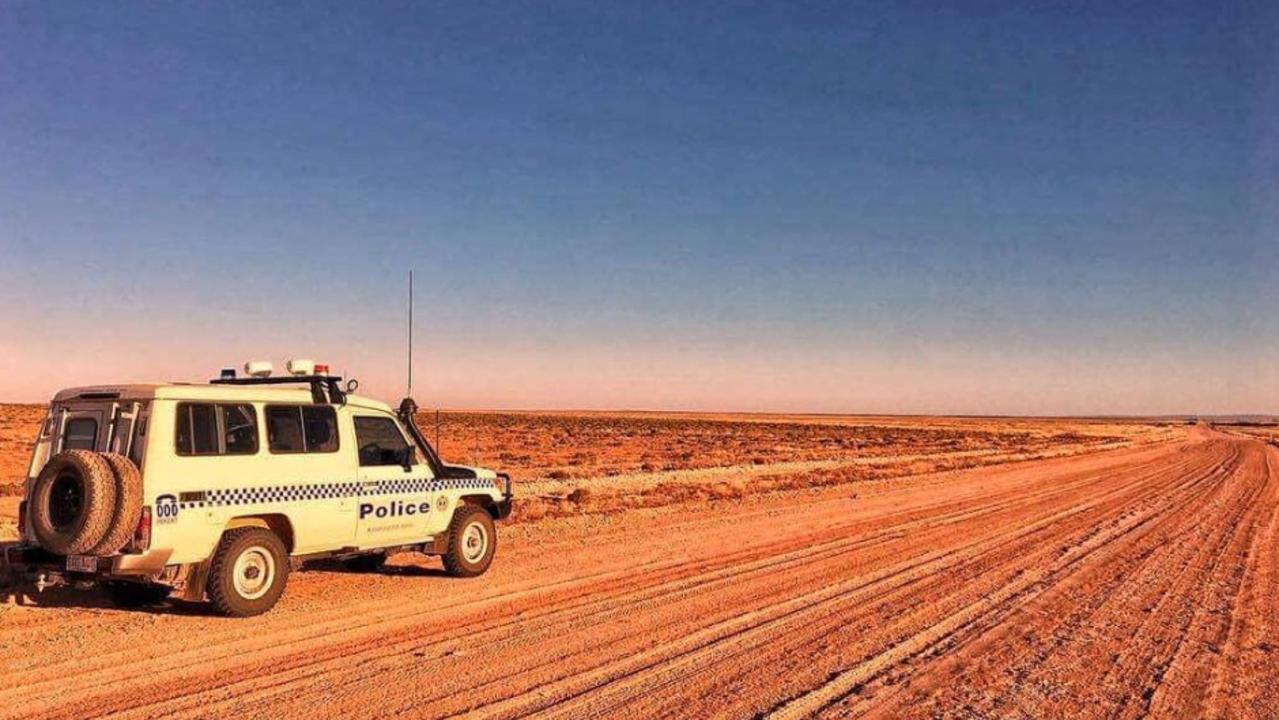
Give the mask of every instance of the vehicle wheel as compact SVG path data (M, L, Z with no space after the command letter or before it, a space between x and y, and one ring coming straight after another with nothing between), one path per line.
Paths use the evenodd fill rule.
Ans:
M121 607L130 608L144 607L158 604L167 598L172 590L168 586L155 583L149 583L120 581L105 583L105 589L109 597L114 604Z
M290 569L289 559L284 545L276 535L267 529L258 527L235 528L224 533L211 561L206 591L213 606L222 614L235 617L246 617L260 614L272 608L283 593Z
M85 450L69 450L54 455L41 471L34 485L28 513L32 528L40 545L46 550L59 555L85 554L105 538L116 511L116 480L109 464L100 454Z
M485 509L472 505L460 505L455 512L448 530L448 549L443 556L443 564L449 574L456 577L473 577L483 574L489 567L495 554L497 541L496 528L492 518Z
M115 453L100 453L112 470L115 482L116 494L115 510L108 530L103 539L90 550L89 554L104 556L113 554L122 548L133 536L141 516L143 500L141 475L139 469L128 457Z
M374 572L380 570L385 564L388 558L387 553L371 553L343 559L341 562L346 569L355 572Z

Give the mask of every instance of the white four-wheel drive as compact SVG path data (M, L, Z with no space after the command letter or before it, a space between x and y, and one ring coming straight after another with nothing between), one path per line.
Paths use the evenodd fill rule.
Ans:
M250 363L243 378L228 370L209 384L160 384L86 387L63 390L54 397L34 448L20 510L20 542L4 549L3 559L11 577L32 579L37 586L103 584L117 602L131 606L157 602L175 590L188 600L208 600L219 612L236 616L256 615L270 609L282 595L292 565L304 559L332 558L355 570L376 571L392 551L411 550L441 556L448 573L465 578L486 572L496 551L496 521L510 515L511 478L488 470L445 464L412 422L415 405L407 398L396 412L385 404L349 393L327 369L304 361L290 364L291 374L272 377L269 369Z

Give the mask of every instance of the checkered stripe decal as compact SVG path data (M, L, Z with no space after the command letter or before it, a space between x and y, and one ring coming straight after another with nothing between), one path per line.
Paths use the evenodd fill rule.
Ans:
M199 508L244 505L291 503L306 501L378 495L391 495L472 489L481 490L493 490L492 481L478 478L444 479L422 478L404 478L400 479L376 481L367 485L362 482L345 482L253 487L209 490L199 494L203 499L179 502L181 508Z
M363 494L368 495L387 495L411 493L430 492L459 489L490 489L494 487L491 480L486 480L475 478L453 479L410 478L381 481L376 488L365 488Z

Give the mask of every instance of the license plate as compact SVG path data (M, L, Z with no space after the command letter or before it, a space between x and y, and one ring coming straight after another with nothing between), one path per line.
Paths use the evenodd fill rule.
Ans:
M83 556L73 555L67 557L67 572L85 572L90 573L97 572L98 558L93 556Z

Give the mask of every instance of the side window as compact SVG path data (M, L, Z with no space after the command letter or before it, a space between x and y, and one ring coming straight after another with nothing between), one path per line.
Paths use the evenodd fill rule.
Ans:
M214 406L206 404L179 403L176 412L176 430L175 447L178 455L202 455L217 454L217 432Z
M359 465L365 466L401 465L404 451L410 447L406 441L397 424L389 418L377 417L354 417L357 442L359 447ZM410 462L416 462L415 458L410 457Z
M283 453L300 452L304 450L300 410L298 406L271 406L266 408L266 416L269 450L274 453Z
M257 431L256 414L252 405L219 405L204 403L180 403L177 407L175 447L178 455L188 456L195 455L252 454L257 452Z
M65 428L62 447L66 450L78 449L87 450L95 450L96 444L97 430L98 426L96 420L89 418L75 418L67 421Z
M335 410L330 406L301 406L306 448L306 452L333 452L338 450L337 422Z
M335 452L339 446L335 411L331 406L267 406L268 447L272 453L323 452Z
M226 454L255 454L258 449L258 435L255 408L251 405L219 405L223 425L222 433Z

